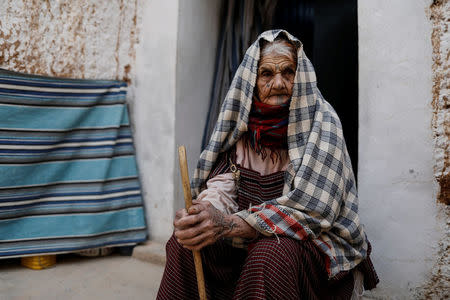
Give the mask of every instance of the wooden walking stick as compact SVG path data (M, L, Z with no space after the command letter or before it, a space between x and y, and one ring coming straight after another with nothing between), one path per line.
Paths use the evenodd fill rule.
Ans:
M192 205L192 198L188 170L186 155L186 151L185 146L180 146L178 149L180 169L181 178L184 193L185 205L187 211ZM200 300L207 300L206 295L204 275L203 273L201 256L199 251L193 251L193 254L195 266L197 280L198 290Z

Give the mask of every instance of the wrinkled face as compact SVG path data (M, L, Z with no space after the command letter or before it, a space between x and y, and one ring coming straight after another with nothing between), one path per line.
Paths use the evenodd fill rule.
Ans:
M278 105L287 102L292 95L293 88L296 69L296 62L291 55L287 55L273 54L269 53L269 54L262 56L259 63L257 80L256 83L257 90L256 91L261 102L272 105Z

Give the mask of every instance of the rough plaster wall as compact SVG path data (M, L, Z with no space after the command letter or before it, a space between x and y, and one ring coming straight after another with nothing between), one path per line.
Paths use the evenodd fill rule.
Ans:
M137 35L137 13L139 4L137 0L86 0L72 1L68 0L52 1L24 0L3 0L0 9L0 67L11 70L35 74L54 76L80 78L88 78L121 79L129 81L133 68Z
M199 157L201 144L211 92L215 64L217 42L219 33L220 12L222 0L192 0L179 2L178 48L177 52L176 123L176 145L185 144L187 151L189 174L192 176ZM175 188L175 209L183 207L184 203L179 172L175 172L175 185L179 188Z
M359 42L359 142L359 181L360 215L373 246L373 260L381 281L379 286L374 292L366 293L366 297L396 299L410 299L418 295L418 288L430 278L433 265L439 250L438 243L444 233L445 221L438 216L438 207L436 203L436 190L433 168L434 164L431 122L432 116L432 46L430 40L432 29L427 13L431 0L411 0L391 1L387 0L367 1L360 0L358 4Z
M144 200L149 203L149 198L157 199L153 205L147 204L147 217L155 213L155 209L160 201L163 207L160 213L172 215L173 181L173 153L169 161L159 160L154 153L166 153L166 145L172 145L167 141L174 138L173 118L165 118L164 115L173 115L176 44L176 28L177 2L171 1L165 5L156 1L144 2L140 0L71 0L48 1L29 0L25 1L5 0L0 7L0 67L9 70L41 75L76 78L107 79L117 79L129 82L128 98L132 125L134 129L138 163L143 181ZM166 236L172 223L157 216L150 224ZM166 196L155 195L147 191L160 188L158 177L154 181L149 177L154 174L159 174L168 183L162 191ZM139 36L145 36L145 43L140 46L140 73L136 71L136 51ZM176 24L167 27L169 34L158 31L169 22ZM154 70L159 69L168 70L160 78ZM156 147L153 147L152 140L157 132L161 132L161 136L157 136ZM166 10L172 11L172 20L169 13L167 18L160 12ZM145 21L144 33L139 34L143 17ZM150 97L151 88L155 88L155 97ZM155 128L161 131L148 131L148 128ZM137 114L134 103L139 103ZM136 81L141 84L136 88ZM163 202L168 200L170 205ZM164 122L158 123L161 118ZM151 40L153 34L155 39Z
M135 124L135 139L139 166L151 239L158 241L165 242L172 232L172 223L174 212L173 202L174 192L175 152L175 120L176 62L178 18L178 0L168 0L164 1L153 0L145 2L142 8L142 24L140 40L137 50L136 58L135 101L132 114Z
M439 185L439 191L437 199L442 209L438 217L442 223L446 223L444 236L438 244L438 251L430 279L424 283L420 292L421 297L429 299L443 299L450 297L450 104L449 100L450 72L449 64L450 56L450 34L449 30L450 18L450 0L437 0L432 3L429 10L429 15L432 26L431 42L433 50L433 63L432 67L433 75L432 100L431 104L433 110L432 127L434 135L435 157L435 177Z
M449 66L450 52L450 34L449 30L450 18L450 1L446 0L438 0L433 2L430 8L430 18L433 28L431 40L433 48L433 97L432 101L433 115L432 123L435 140L435 156L436 160L435 171L436 178L440 185L438 200L443 203L449 205L450 203L450 101L449 97L450 87L450 70Z

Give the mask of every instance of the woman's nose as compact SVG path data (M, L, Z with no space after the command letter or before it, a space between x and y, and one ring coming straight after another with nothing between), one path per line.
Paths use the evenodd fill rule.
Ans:
M275 74L273 86L274 89L283 89L284 85L283 79L281 74L280 73L276 73L278 74Z

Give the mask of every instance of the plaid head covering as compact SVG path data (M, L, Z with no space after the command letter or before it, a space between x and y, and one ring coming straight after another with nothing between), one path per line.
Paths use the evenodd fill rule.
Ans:
M219 154L228 150L238 141L247 130L247 124L256 82L261 40L274 41L280 34L297 46L297 67L289 112L288 137L288 151L291 162L285 172L285 183L282 196L265 203L236 213L262 234L269 236L274 234L287 236L300 240L311 238L327 258L327 271L331 278L340 272L350 270L360 263L367 255L368 243L363 227L359 220L357 190L349 156L345 144L341 123L336 113L329 103L324 100L317 86L315 71L311 63L304 53L301 42L283 29L263 32L247 51L238 69L222 106L218 120L210 140L200 157L191 185L194 198L205 186L205 182L215 163Z

